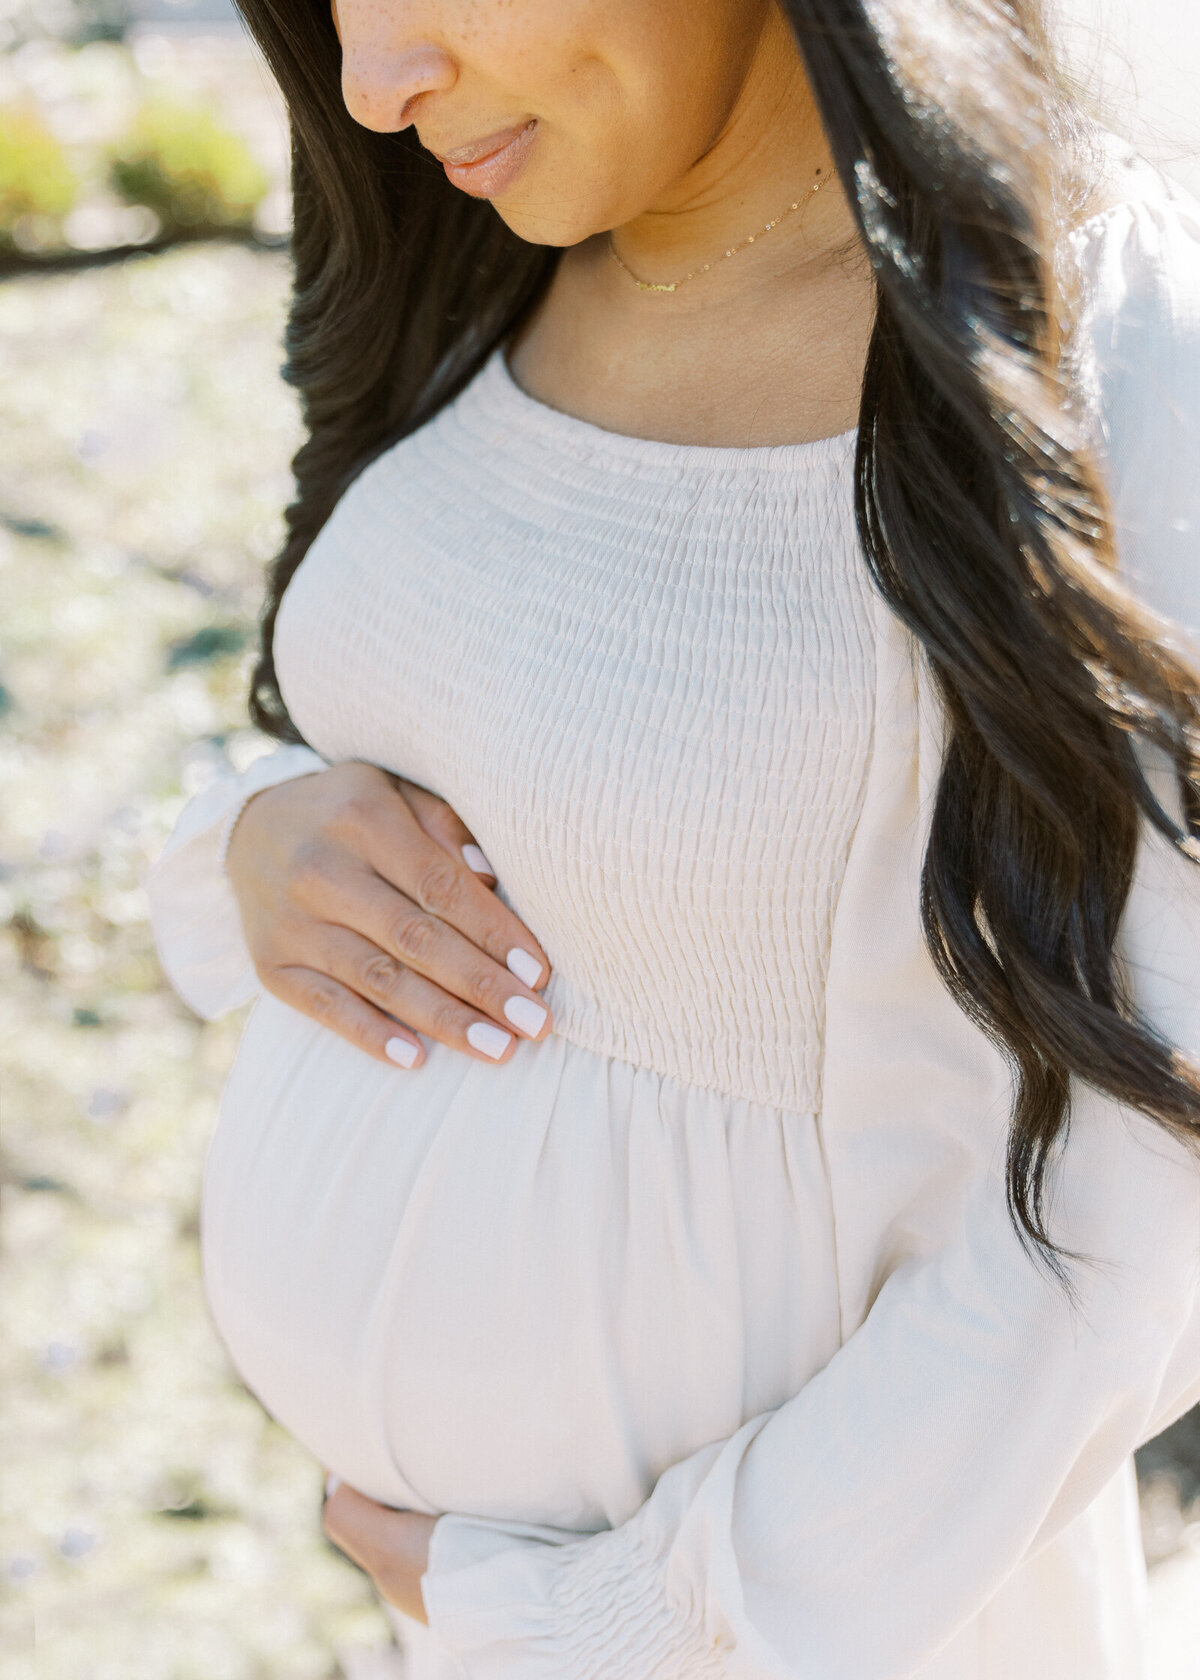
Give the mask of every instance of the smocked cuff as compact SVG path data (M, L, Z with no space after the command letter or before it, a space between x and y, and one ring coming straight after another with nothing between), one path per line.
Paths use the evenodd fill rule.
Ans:
M727 1680L726 1650L706 1632L702 1607L671 1596L666 1560L634 1523L562 1546L520 1540L480 1561L469 1520L444 1516L435 1527L422 1589L431 1632L454 1654L469 1680Z

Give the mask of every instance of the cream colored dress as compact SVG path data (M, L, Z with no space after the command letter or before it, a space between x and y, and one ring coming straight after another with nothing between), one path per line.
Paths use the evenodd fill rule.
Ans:
M1057 1234L1112 1263L1081 1274L1079 1314L1028 1263L1003 1205L1007 1067L938 983L919 932L916 886L942 744L941 719L915 645L871 590L854 538L851 434L808 445L737 450L622 438L543 406L517 388L499 351L455 403L367 468L344 496L285 595L276 644L283 697L312 748L284 748L193 799L149 883L165 969L184 998L211 1016L258 993L220 857L230 818L257 787L352 757L384 765L447 798L496 866L500 894L550 955L554 1034L494 1068L431 1041L419 1071L391 1070L266 994L255 1002L226 1091L204 1178L204 1273L215 1322L249 1388L327 1466L380 1502L439 1513L424 1587L431 1627L406 1626L413 1680L902 1680L1136 1680L1144 1586L1131 1451L1200 1394L1200 1166L1150 1124L1079 1088L1053 1219ZM1123 203L1075 235L1093 301L1080 389L1093 405L1122 521L1123 564L1144 595L1196 628L1200 458L1200 210L1132 166ZM1192 877L1148 834L1122 940L1146 1010L1176 1037L1200 1050L1200 910Z

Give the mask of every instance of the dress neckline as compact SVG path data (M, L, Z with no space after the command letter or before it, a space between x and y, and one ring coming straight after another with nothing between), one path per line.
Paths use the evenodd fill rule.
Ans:
M555 408L530 395L517 382L508 365L504 344L495 349L474 382L478 395L484 397L493 416L508 415L516 426L590 455L598 454L647 466L694 467L716 472L742 472L785 471L843 460L856 444L858 427L809 442L742 446L690 444L651 439L615 432Z

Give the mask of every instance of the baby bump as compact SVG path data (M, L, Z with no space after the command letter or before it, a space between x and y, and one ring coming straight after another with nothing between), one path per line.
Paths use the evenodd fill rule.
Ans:
M432 1042L424 1066L408 1073L386 1067L267 995L253 1011L226 1089L203 1180L202 1239L206 1287L214 1319L241 1374L263 1404L323 1462L376 1499L585 1529L624 1519L664 1467L799 1389L837 1347L837 1301L827 1188L815 1120L698 1089L551 1037L493 1068Z

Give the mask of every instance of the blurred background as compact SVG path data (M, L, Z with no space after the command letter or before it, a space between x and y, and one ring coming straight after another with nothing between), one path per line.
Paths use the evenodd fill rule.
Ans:
M153 955L141 882L185 799L228 763L241 767L267 745L245 724L245 693L263 565L278 548L300 429L293 399L278 377L288 281L287 125L274 87L227 0L0 0L0 1077L0 1680L378 1680L389 1633L364 1578L319 1534L320 1470L241 1389L211 1329L200 1289L196 1207L204 1152L242 1016L203 1025L165 987ZM1069 0L1069 50L1115 121L1200 194L1200 6L1175 0ZM1200 1419L1194 1414L1140 1454L1145 1546L1151 1567L1155 1680L1197 1680L1200 1645Z

